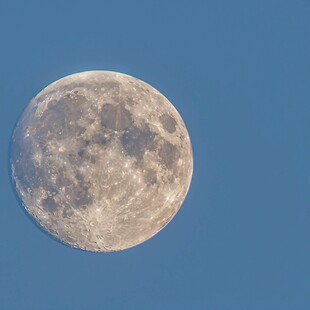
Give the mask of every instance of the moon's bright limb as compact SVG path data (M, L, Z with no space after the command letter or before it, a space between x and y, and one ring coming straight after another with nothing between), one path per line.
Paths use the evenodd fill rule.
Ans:
M189 135L182 119L174 107L164 96L151 86L133 77L115 72L99 71L91 71L71 75L52 83L37 95L29 104L22 115L13 133L11 161L12 177L17 192L28 212L43 229L60 241L70 246L89 251L104 252L123 250L142 243L160 231L176 214L184 200L190 185L193 169L193 157Z

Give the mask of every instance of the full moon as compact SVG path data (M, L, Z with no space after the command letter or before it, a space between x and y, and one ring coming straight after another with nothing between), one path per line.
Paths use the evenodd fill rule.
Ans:
M41 91L28 105L21 116L12 135L11 152L11 170L14 187L25 209L42 229L61 242L72 247L94 252L110 252L123 250L137 245L149 239L166 226L179 210L187 194L191 181L193 170L193 159L191 143L187 129L180 115L168 99L151 86L136 78L120 73L104 71L90 71L75 74L65 77L51 84Z

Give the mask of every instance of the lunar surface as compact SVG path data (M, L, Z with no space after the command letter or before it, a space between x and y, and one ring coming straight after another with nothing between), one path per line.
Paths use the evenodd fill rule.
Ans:
M66 245L84 250L96 252L109 252L123 250L144 242L160 231L175 215L186 197L191 181L193 169L193 157L189 135L182 119L171 103L157 90L140 80L121 73L102 71L91 71L70 75L51 84L42 91L29 103L16 126L12 137L11 160L12 181L25 209L42 229Z

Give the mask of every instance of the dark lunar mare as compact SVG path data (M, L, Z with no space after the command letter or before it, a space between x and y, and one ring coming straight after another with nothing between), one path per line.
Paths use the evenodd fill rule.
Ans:
M59 240L55 235L53 230L46 230L27 210L22 198L18 193L18 188L16 183L13 177L13 171L12 169L14 161L16 167L16 160L19 156L18 154L19 148L13 148L14 141L13 138L14 138L20 141L25 141L15 134L22 134L26 132L26 129L23 125L23 123L25 115L31 115L29 110L29 106L26 106L15 123L13 129L11 133L11 137L10 142L8 148L8 174L10 179L10 183L19 206L30 221L35 224L35 226L39 228L42 233L50 237L58 243L63 244L68 247L72 248L72 245L63 241ZM30 172L24 175L25 178L20 180L19 185L23 187L25 191L27 190L25 186L25 181L27 185L27 182L36 175L31 175L31 171L27 171ZM50 213L58 207L54 202L54 206L53 206L49 196L45 201L46 201L45 209ZM23 147L21 151L29 155L33 149L32 143L30 143L31 147ZM32 162L28 160L27 164L28 170L32 163ZM84 250L80 248L75 248L81 251ZM22 170L25 165L21 165ZM33 173L36 169L34 166Z

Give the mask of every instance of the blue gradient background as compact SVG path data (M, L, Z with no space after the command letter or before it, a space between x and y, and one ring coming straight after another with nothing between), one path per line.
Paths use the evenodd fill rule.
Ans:
M4 310L131 309L290 310L310 310L310 249L309 245L310 125L310 0L279 0L131 1L0 0L0 241L0 308ZM154 86L168 97L184 118L191 136L194 151L195 169L192 185L186 200L178 215L161 233L142 245L123 252L108 254L94 254L71 249L53 240L32 224L18 204L8 178L8 147L11 133L19 116L30 99L51 82L71 73L96 69L119 71L135 76Z

